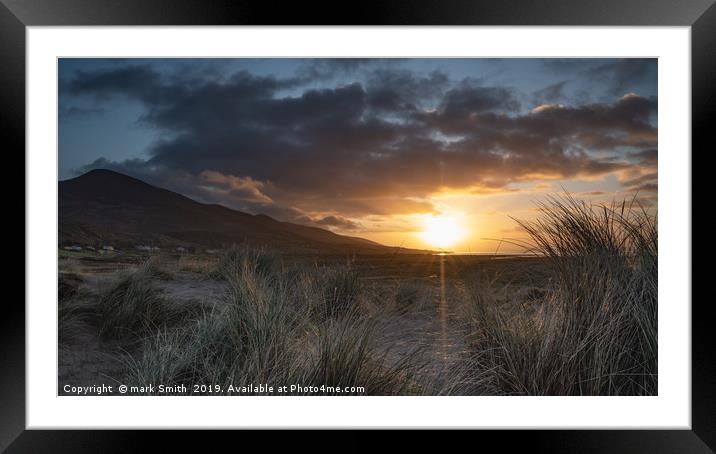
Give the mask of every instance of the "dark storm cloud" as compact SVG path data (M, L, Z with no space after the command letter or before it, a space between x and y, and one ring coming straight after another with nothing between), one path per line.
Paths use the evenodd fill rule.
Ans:
M418 108L417 103L422 102L429 102L442 95L449 85L449 79L447 75L439 71L434 71L425 76L419 76L407 70L380 69L372 72L367 83L367 91L369 95L369 101L372 107L387 111L409 112Z
M431 213L437 209L425 197L441 189L458 189L476 193L508 190L511 183L538 178L592 177L627 168L633 165L621 151L625 146L633 152L656 148L657 132L651 120L656 114L657 100L629 94L610 102L571 106L545 103L529 112L521 111L516 92L509 87L484 84L472 78L453 83L442 71L420 74L394 69L372 69L364 80L325 88L303 88L300 78L259 76L241 70L222 80L163 76L147 65L79 72L66 84L71 94L105 99L122 95L141 102L146 110L141 120L165 135L150 148L150 159L124 162L96 161L91 167L103 166L128 173L202 200L315 224L349 228L350 217L370 214ZM596 157L595 151L613 152L610 158ZM553 95L562 88L552 86Z
M441 106L441 115L447 120L461 120L469 116L487 112L516 111L520 106L511 89L497 86L482 86L478 81L470 80L465 80L456 87L446 93Z
M183 78L175 74L165 78L149 65L134 65L123 68L109 68L90 71L78 71L74 77L66 83L67 91L71 94L77 95L88 94L103 99L113 95L121 95L143 102L149 109L149 120L161 127L183 127L188 125L181 124L179 115L171 117L178 110L196 107L204 114L211 111L213 118L232 113L232 108L241 112L242 100L266 98L279 90L300 85L300 80L296 78L280 79L268 76L255 76L246 71L237 71L228 80L219 82L191 77ZM193 120L199 119L194 115Z
M649 123L649 118L656 110L656 100L643 98L635 95L626 95L613 104L593 104L573 107L558 105L542 105L525 115L506 115L492 112L482 113L466 110L460 115L438 111L424 115L426 122L447 134L457 135L462 139L446 146L441 161L449 178L464 185L468 180L479 181L475 176L479 169L486 170L482 175L486 181L498 179L507 182L538 174L555 177L571 177L579 175L597 175L620 169L629 164L622 160L618 161L594 158L588 151L613 149L624 146L638 147L657 146L657 129ZM430 161L428 150L426 149L425 163Z

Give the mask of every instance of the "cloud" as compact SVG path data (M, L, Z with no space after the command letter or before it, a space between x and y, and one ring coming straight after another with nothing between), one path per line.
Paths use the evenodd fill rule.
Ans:
M343 217L339 216L332 215L321 218L315 221L315 223L321 226L332 227L336 227L343 230L356 230L360 228L360 224Z
M89 71L78 70L74 78L67 83L67 88L70 94L90 93L101 98L105 98L111 95L122 94L133 98L151 100L156 103L167 90L162 88L159 74L148 65L132 65L127 67L115 68L106 68Z
M298 76L307 81L324 80L332 79L340 76L353 75L357 72L371 66L386 64L390 65L396 59L364 58L316 58L314 59L305 59L297 71Z
M442 115L448 119L460 119L488 112L497 112L516 111L520 106L512 90L508 88L499 86L481 86L477 80L465 79L461 84L447 92L443 100L440 110Z
M98 108L88 108L73 106L67 106L65 107L60 107L58 114L60 121L66 121L71 119L84 118L88 118L100 116L104 115L106 113L106 109Z
M268 204L272 203L272 199L261 191L266 186L265 183L255 180L250 177L243 177L231 175L225 175L219 172L208 170L200 172L199 177L204 183L202 186L207 190L220 192L227 196L245 201Z
M74 173L79 175L94 169L107 169L122 173L142 179L150 176L155 173L147 164L146 160L137 158L128 159L120 162L110 160L106 158L102 157L88 164L76 169Z
M621 181L622 186L627 190L630 191L642 193L656 193L658 189L658 177L656 172L649 172Z
M536 104L544 104L551 103L565 99L564 89L568 82L568 80L564 80L557 83L549 85L533 93L533 102Z
M621 59L544 59L543 66L546 70L565 79L567 83L577 89L573 93L574 99L589 99L596 94L601 97L605 95L614 97L623 95L629 92L656 88L658 69L658 60L654 58L625 58ZM550 99L549 94L557 94L554 90L558 88L556 84L534 93L535 103L547 103L565 99L556 97ZM564 95L561 86L559 95Z
M607 82L610 87L610 92L615 95L620 95L632 90L634 86L647 82L656 82L657 72L657 59L653 58L626 58L608 62L591 68L583 70L584 74L595 80Z
M393 68L374 68L371 62L320 62L324 65L354 65L366 69L366 78L319 88L306 88L299 77L258 76L242 70L219 79L208 77L165 77L148 64L79 72L64 85L71 95L107 100L120 95L140 102L145 109L140 121L158 131L160 138L148 149L148 159L121 162L95 161L90 167L106 166L202 200L252 212L272 213L282 219L304 222L334 222L356 216L437 212L429 197L431 193L456 191L492 193L511 190L512 183L536 180L599 176L634 167L633 157L641 159L657 147L657 131L653 121L657 111L657 100L630 93L608 102L576 105L547 103L523 113L516 92L508 86L486 85L476 78L455 82L439 71L424 74ZM555 86L548 90L555 96L562 88ZM623 70L601 68L602 72Z
M387 69L379 69L372 72L368 78L367 87L368 99L370 106L379 110L406 113L416 110L422 102L430 102L444 93L449 85L449 78L444 72L434 71L426 75L417 75L407 70Z
M542 65L548 70L557 74L575 74L595 65L594 60L590 59L568 58L546 58L542 60Z
M658 152L656 148L650 149L642 150L631 153L631 157L632 156L638 159L641 164L649 166L656 166L658 159Z

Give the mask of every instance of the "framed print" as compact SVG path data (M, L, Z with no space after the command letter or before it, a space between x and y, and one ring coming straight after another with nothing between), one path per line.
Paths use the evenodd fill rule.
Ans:
M539 7L461 2L449 5L384 3L350 17L318 16L291 6L280 12L250 2L204 5L191 3L4 2L2 8L3 130L25 169L25 301L5 316L2 446L10 451L132 449L134 436L106 429L482 429L479 438L504 440L498 429L520 430L512 441L554 452L710 452L716 444L709 306L692 302L692 150L708 138L706 118L713 105L715 7L710 2L601 5L555 1ZM344 434L352 449L366 447L359 434Z

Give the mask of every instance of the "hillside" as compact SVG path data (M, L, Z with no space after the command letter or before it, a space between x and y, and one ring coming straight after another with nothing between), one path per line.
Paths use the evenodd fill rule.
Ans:
M166 247L223 247L242 242L269 246L293 252L332 253L394 253L398 248L388 247L365 239L339 235L324 229L280 221L262 214L254 215L230 209L220 205L200 203L177 193L151 185L135 178L109 170L93 170L78 177L59 182L59 246L74 244L93 245L109 244L119 247L132 247L139 244ZM402 249L406 252L428 252Z

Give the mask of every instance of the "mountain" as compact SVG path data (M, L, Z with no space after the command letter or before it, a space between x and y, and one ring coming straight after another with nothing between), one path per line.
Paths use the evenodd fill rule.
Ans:
M151 185L135 178L109 170L96 169L75 178L59 182L59 246L74 244L87 245L112 245L116 247L132 247L139 244L164 247L223 247L244 242L274 247L286 251L305 253L389 253L399 250L361 238L339 235L324 229L275 220L267 215L254 215L230 209L221 205L200 203L177 193ZM400 248L400 252L427 252Z

